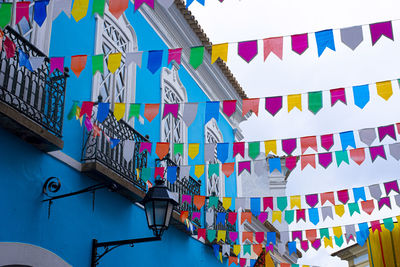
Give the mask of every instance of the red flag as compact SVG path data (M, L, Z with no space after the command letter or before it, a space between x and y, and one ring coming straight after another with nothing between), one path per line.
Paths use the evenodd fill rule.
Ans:
M350 155L351 159L359 165L360 165L364 162L365 158L365 152L364 148L358 148L356 149L351 149L350 151Z
M302 155L301 158L301 170L302 170L308 165L312 166L315 170L316 167L315 156L314 154L309 154L311 155Z

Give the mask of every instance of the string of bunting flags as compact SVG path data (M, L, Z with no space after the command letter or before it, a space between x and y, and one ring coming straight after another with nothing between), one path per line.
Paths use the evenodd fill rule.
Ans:
M225 242L229 240L233 243L238 239L238 232L228 232L225 230L210 230L201 228L197 229L197 238L212 243L216 257L222 261L222 257L238 257L240 254L242 259L249 259L253 251L259 257L263 250L268 253L273 251L276 244L279 252L284 253L287 245L289 250L289 255L297 252L298 246L305 252L309 251L310 246L316 250L320 248L323 242L325 248L329 247L333 248L333 239L335 243L340 248L344 243L345 238L348 245L350 241L355 241L362 247L369 238L371 229L372 235L375 231L382 232L384 228L390 232L399 231L399 226L400 216L388 218L355 224L325 228L295 231L291 231L291 239L288 231L281 231L279 240L277 240L276 232L261 232L251 233L253 232L242 232L242 244L215 244L220 241ZM238 259L231 258L228 263L230 265L233 260L237 265ZM281 266L291 266L287 265L281 263ZM255 238L253 240L253 233Z

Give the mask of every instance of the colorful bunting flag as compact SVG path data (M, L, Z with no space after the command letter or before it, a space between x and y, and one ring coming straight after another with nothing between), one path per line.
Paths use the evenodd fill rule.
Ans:
M192 47L190 51L190 57L189 61L190 65L192 65L193 68L196 69L202 64L204 56L204 47L202 46L198 46L200 47Z
M351 27L345 28L340 29L341 39L344 44L354 51L361 43L363 41L363 37L362 26L355 26Z
M308 95L308 107L311 112L315 114L317 114L321 109L323 104L322 103L322 91L317 91L319 92L309 92Z
M292 35L291 38L292 50L298 54L300 55L303 54L308 47L308 34L306 33L304 34Z
M71 13L75 20L78 22L83 18L86 16L88 8L89 2L89 0L75 0L72 8Z
M265 108L271 115L275 116L279 111L282 107L282 96L278 96L276 97L267 97L265 100Z
M317 44L318 52L318 56L320 57L326 48L330 48L331 50L336 51L335 49L334 38L332 29L328 30L327 30L316 32L315 31L315 36Z
M163 50L150 50L148 54L148 60L147 67L149 71L153 74L159 70L161 66L162 62L163 52ZM136 3L138 1L135 1L135 5Z
M111 53L108 57L108 66L107 64L108 69L111 73L115 73L115 71L119 68L121 64L122 54L120 53Z
M239 42L238 45L238 55L241 57L248 63L258 54L258 49L257 40L253 40L255 41L251 41Z
M301 94L297 94L293 95L289 95L287 96L288 108L288 112L289 112L294 108L296 107L298 110L302 111L302 107Z
M181 60L182 48L177 48L175 49L169 49L168 52L168 64L170 64L173 59L179 66L181 64Z
M382 97L383 99L387 101L392 95L393 93L392 89L392 85L391 81L384 81L382 82L378 82L376 83L377 91L378 95Z
M71 66L70 64L71 69L75 74L79 79L79 77L81 72L82 72L86 65L87 59L87 55L77 55L71 57Z
M370 101L369 86L370 85L361 85L359 86L353 86L353 90L354 100L355 105L362 109L364 108L366 104Z
M383 22L371 24L369 25L371 34L372 45L376 45L374 44L379 40L381 36L385 36L390 39L393 40L394 40L392 27L392 22L390 21L386 21L388 22Z
M20 2L16 2L16 7L15 20L15 24L17 24L22 20L20 19L25 18L28 23L29 21L29 7L31 3L32 2L26 1L22 1Z
M283 54L283 37L276 37L272 38L268 38L263 40L264 48L264 62L272 51L278 58L282 60Z
M212 64L219 58L224 61L226 62L227 61L228 53L228 43L224 43L220 44L212 45L211 60L211 64Z

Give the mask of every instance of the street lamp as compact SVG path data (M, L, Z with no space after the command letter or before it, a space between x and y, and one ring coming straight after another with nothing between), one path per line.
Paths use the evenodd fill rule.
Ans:
M91 267L95 267L99 264L99 260L110 251L122 245L130 245L133 247L134 244L138 243L154 241L160 241L163 233L168 227L174 206L180 204L174 199L172 194L165 185L163 180L155 180L156 185L150 188L143 200L140 203L144 206L148 224L148 227L153 230L154 237L133 239L98 243L96 239L93 239L91 261ZM98 255L97 248L104 247L104 252Z

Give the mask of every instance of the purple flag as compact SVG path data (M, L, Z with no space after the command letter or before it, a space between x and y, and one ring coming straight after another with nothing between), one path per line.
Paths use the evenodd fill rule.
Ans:
M329 153L320 153L318 154L319 164L325 168L327 168L332 162L332 153L328 152Z
M384 205L385 207L385 205L391 209L391 206L390 197L385 197L381 198L378 202L379 211Z
M297 237L299 240L300 241L302 241L302 231L293 231L292 234L292 241L295 241Z
M50 58L50 74L54 72L53 71L57 69L61 72L63 73L64 71L64 57L54 57Z
M153 9L154 9L154 0L136 0L134 3L134 8L135 12L143 3L145 3L150 7Z
M396 135L394 125L390 125L378 127L378 132L380 141L382 141L386 136L390 136L392 139L396 140Z
M389 195L392 190L398 193L399 195L399 189L398 185L397 180L395 180L393 181L384 183L385 191L386 189L386 194Z
M346 99L345 88L339 88L335 89L331 89L330 91L331 99L331 106L334 106L337 101L341 101L342 103L347 104Z
M177 117L179 108L179 104L164 104L163 118L165 118L170 112L176 119Z
M201 212L192 212L192 220L198 219L199 221L201 217Z
M247 170L251 175L251 162L249 161L240 161L242 162L238 162L238 169L239 175L245 170Z
M151 153L152 143L150 142L141 142L140 145L139 153L141 153L145 150L146 150L150 153Z
M308 34L306 33L304 34L292 35L291 38L292 46L292 50L300 55L308 48Z
M282 108L282 96L278 96L276 97L267 97L265 101L265 108L271 115L275 116L278 111Z
M248 63L258 54L258 51L257 40L253 40L255 41L247 41L238 43L238 55L241 57Z
M379 146L374 146L369 148L370 153L372 162L379 156L386 160L386 156L385 152L384 147L383 145Z
M314 208L318 203L318 194L310 194L305 196L306 202L310 207Z
M392 22L390 21L386 21L388 22L384 22L372 24L368 25L370 26L371 37L372 41L372 45L374 45L380 38L383 35L387 37L392 40L394 40L392 26Z
M287 155L291 155L294 150L296 149L297 145L297 139L295 138L291 139L286 139L282 140L282 149Z
M321 246L321 240L320 239L316 239L313 243L312 241L312 247L316 250L318 250Z

